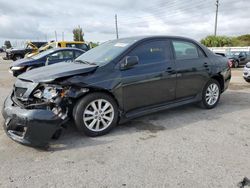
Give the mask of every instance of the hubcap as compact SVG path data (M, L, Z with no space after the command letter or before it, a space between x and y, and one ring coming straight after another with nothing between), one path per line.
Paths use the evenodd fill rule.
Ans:
M108 100L101 99L97 99L99 100L92 101L85 109L83 115L83 119L84 123L89 130L97 132L100 131L104 130L108 127L109 127L113 120L114 116L114 109L110 102L106 101Z
M206 100L207 104L211 106L215 104L218 100L219 96L219 88L217 84L213 83L214 84L209 85L206 92Z

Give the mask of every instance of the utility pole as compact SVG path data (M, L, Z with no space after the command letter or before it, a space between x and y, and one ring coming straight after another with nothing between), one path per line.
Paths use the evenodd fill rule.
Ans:
M62 32L62 41L64 41L64 32Z
M214 36L218 35L217 34L217 26L218 14L219 4L219 0L216 0L216 10L215 23Z
M79 30L78 28L79 33L78 40L79 41L81 41L81 36L80 25L78 25Z
M56 41L57 43L57 32L55 30L55 35Z
M118 25L117 14L115 14L115 22L116 34L116 38L119 39L118 29Z

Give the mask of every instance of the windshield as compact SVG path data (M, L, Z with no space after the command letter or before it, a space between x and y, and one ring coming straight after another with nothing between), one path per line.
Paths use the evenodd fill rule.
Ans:
M131 39L124 39L109 41L102 44L101 45L90 50L85 53L77 58L76 61L80 61L94 63L98 65L105 64L110 62L127 49L137 40L129 38Z
M51 49L50 50L44 51L38 54L33 56L32 59L36 59L36 60L41 58L53 52L55 50Z

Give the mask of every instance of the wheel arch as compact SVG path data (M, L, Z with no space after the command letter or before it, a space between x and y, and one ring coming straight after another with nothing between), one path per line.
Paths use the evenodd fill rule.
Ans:
M213 75L211 78L217 81L218 81L219 85L220 83L221 93L224 91L224 79L222 75L218 74L217 75Z
M90 94L95 93L103 93L112 97L116 103L119 110L119 115L121 114L122 110L122 102L119 102L115 96L111 91L105 89L97 88L89 88L88 87L89 91L85 93L86 94L80 96L76 98L76 101L73 108L73 112L74 112L77 105L76 106L77 102L77 101L81 100L81 99Z

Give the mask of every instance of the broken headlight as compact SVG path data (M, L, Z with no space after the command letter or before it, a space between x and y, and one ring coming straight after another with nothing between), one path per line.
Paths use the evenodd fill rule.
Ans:
M50 100L58 96L59 90L57 88L53 87L45 87L45 88L42 95L43 98Z
M56 98L58 96L63 92L63 88L60 86L51 86L47 85L34 91L33 96L36 98L41 99L52 100Z

